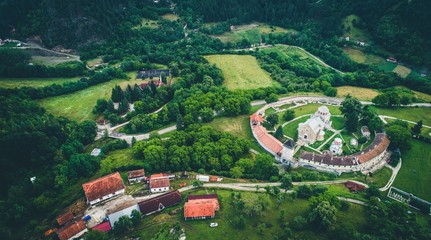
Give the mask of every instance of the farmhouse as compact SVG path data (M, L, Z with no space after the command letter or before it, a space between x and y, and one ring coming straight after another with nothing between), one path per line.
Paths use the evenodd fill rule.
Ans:
M175 174L159 173L158 174L154 174L150 176L151 181L152 180L157 179L163 179L174 180L175 178Z
M332 122L330 120L331 114L326 106L320 106L316 112L305 122L299 124L298 131L298 138L299 140L309 144L312 144L317 141L322 141L324 138L324 129L331 129Z
M170 187L170 183L168 178L157 178L155 179L150 179L150 189L151 193L163 192L168 191Z
M133 184L137 182L143 182L145 179L145 170L143 169L140 169L138 170L129 171L128 174L128 180L130 184Z
M166 76L168 76L170 75L170 70L166 69L159 70L153 69L145 70L145 69L143 70L138 72L136 79L141 79L153 77L160 77L163 72Z
M386 60L386 61L394 63L397 63L397 59L396 59L393 57L388 57Z
M184 216L185 220L202 219L207 219L216 217L214 212L219 210L219 203L217 194L210 194L206 195L201 195L189 196L187 201L184 206Z
M119 196L125 193L125 187L122 179L119 173L117 172L112 174L111 174L83 184L83 188L87 199L87 203L91 206L96 204Z
M61 215L56 219L59 226L62 226L73 219L74 217L72 213L71 212L67 212L66 214Z
M209 182L210 178L210 176L204 175L196 175L196 180L198 180L204 182Z
M75 222L71 222L63 227L57 230L57 235L60 240L65 240L77 238L81 236L86 232L88 231L85 224L83 220L82 220Z
M177 204L181 202L182 200L181 193L177 190L176 190L158 196L138 203L139 208L141 212L143 215L147 215L163 210L164 208L172 206Z

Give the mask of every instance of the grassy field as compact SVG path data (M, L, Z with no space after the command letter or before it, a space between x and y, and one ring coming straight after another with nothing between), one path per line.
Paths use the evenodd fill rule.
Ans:
M378 171L379 172L374 173L372 177L367 177L367 178L366 182L370 184L370 183L374 183L375 184L379 187L383 187L386 185L390 178L392 174L392 170L386 167L385 167Z
M14 88L29 87L38 88L54 84L54 83L58 84L62 84L68 82L78 81L81 78L0 78L0 88Z
M74 120L81 121L92 119L94 120L97 116L92 113L93 108L96 104L97 99L102 98L108 99L111 95L112 88L116 85L119 85L124 88L128 85L127 84L133 85L136 83L142 82L142 80L113 80L108 82L89 87L89 88L69 94L53 97L43 99L38 101L48 112L58 116L63 116Z
M369 33L365 31L354 26L353 22L356 21L360 21L359 17L355 15L350 15L343 19L342 25L344 30L343 37L350 37L352 41L353 40L358 41L363 41L368 42L370 37Z
M380 93L373 89L359 87L349 86L343 86L341 87L337 87L337 97L342 98L343 98L349 94L354 97L358 98L360 100L371 100Z
M398 65L394 70L393 68L393 72L397 73L400 77L405 78L411 73L411 69L401 65Z
M246 225L244 229L237 229L231 224L237 216L236 210L232 206L230 202L232 191L219 189L217 190L206 189L193 192L195 194L217 193L220 200L220 211L216 212L216 216L214 219L202 220L194 220L184 221L182 214L182 204L165 210L161 213L145 217L142 222L132 234L138 236L142 239L151 239L164 223L173 224L177 221L182 225L186 232L187 239L209 239L207 240L216 239L230 239L274 239L274 236L282 236L284 227L280 224L285 222L290 223L295 216L306 216L309 210L309 205L308 201L299 199L292 201L286 200L278 206L274 197L266 197L269 201L266 205L265 214L260 216L255 216L251 217L245 216ZM352 205L348 211L337 211L337 223L345 222L360 227L364 224L365 220L364 208L359 205ZM303 230L305 231L293 232L293 239L324 239L328 237L325 233L316 232L311 230ZM257 194L262 196L267 194L262 193L242 192L242 198L247 199L253 197ZM285 216L284 221L280 221L279 215L281 210L285 210ZM258 225L266 223L263 233L258 232ZM213 228L209 227L210 222L217 222L219 227Z
M431 95L424 93L412 90L406 87L402 86L396 86L396 88L407 89L408 91L412 91L417 98L422 101L427 102L431 102Z
M364 63L366 60L367 56L361 51L357 49L351 48L345 48L343 49L344 53L348 55L350 59L358 63Z
M118 170L118 169L122 167L139 166L143 166L143 161L135 158L132 153L132 148L127 148L125 149L117 150L109 153L107 157L101 161L100 168L100 169L96 177L98 177L103 176Z
M309 117L310 116L304 116L288 124L283 127L283 131L284 135L288 136L295 139L296 141L295 137L297 132L298 125L301 123L305 122Z
M431 126L431 108L406 108L400 108L380 108L372 106L371 108L375 109L378 114L390 116L406 120L408 120L416 122L420 121L421 119L423 120L423 124L426 125Z
M431 201L431 190L430 186L431 178L431 145L417 140L412 140L412 149L406 152L402 153L402 166L397 176L393 185L407 192L412 193L417 196L423 198L428 201Z
M132 29L139 29L144 27L147 28L157 28L159 26L157 21L145 18L142 18L140 24L133 27Z
M162 15L162 18L167 20L174 21L178 20L179 18L179 16L175 14L164 14L166 15Z
M222 70L225 79L224 84L230 89L253 89L261 87L280 86L279 84L271 79L269 74L265 71L261 69L255 57L247 55L209 55L204 57L211 63L215 65Z
M290 30L279 27L275 27L275 25L272 29L269 25L261 23L254 23L250 24L237 26L236 25L234 30L228 32L222 33L224 34L213 36L219 39L224 43L229 42L238 42L244 39L248 39L252 43L257 44L255 43L260 43L261 35L263 34L267 34L271 33L275 34L280 33L285 33L291 31L293 32L295 30Z

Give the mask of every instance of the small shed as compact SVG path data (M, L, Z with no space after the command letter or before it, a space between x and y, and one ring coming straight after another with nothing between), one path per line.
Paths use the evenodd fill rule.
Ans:
M101 149L99 148L94 148L91 153L90 155L93 156L99 156L101 152Z
M204 182L208 182L210 181L210 177L206 175L196 175L196 180L198 180Z

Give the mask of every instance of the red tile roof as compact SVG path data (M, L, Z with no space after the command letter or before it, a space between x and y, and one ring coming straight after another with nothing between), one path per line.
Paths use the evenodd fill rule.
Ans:
M214 199L212 198L218 199L218 195L216 194L205 194L203 195L189 195L187 198L188 201L192 200L203 199Z
M264 146L273 152L277 154L281 152L283 148L282 143L274 137L272 135L268 134L266 128L262 126L255 126L254 128L253 126L253 131L257 137L259 142Z
M83 220L80 220L80 221L69 224L61 228L57 231L58 237L61 240L65 240L69 239L87 228Z
M257 114L254 114L250 116L250 120L252 123L255 122L263 123L263 117L261 115Z
M360 153L356 154L353 156L357 156L358 160L361 164L366 162L374 158L382 153L386 150L390 143L390 141L384 133L378 133L375 138L372 144L370 144L367 148L363 149Z
M210 177L209 181L212 182L217 182L218 181L218 177L216 176L210 176Z
M170 183L168 178L161 178L157 179L150 179L150 187L151 189L158 188L170 187Z
M209 203L200 203L187 202L184 206L184 217L187 218L207 217L211 217L215 216L215 210L213 204Z
M94 230L98 230L103 232L107 232L111 230L112 230L112 228L109 221L108 221L101 223L97 225L92 228Z
M213 199L199 199L189 200L188 203L193 204L212 204L215 211L219 211L220 209L219 203L218 199L217 199L211 198Z
M348 180L345 184L346 187L349 188L350 191L353 192L364 190L366 187L363 185L355 182L349 181Z
M60 216L56 219L59 225L60 226L61 226L68 222L74 218L73 214L69 212L67 212L67 213Z
M128 173L128 179L136 178L145 176L145 170L143 169L138 169L140 170L136 170L130 171Z
M154 198L143 201L138 203L140 210L144 216L145 215L146 215L156 211L160 210L161 205L165 208L180 203L182 200L181 193L177 190L176 190L158 196Z
M123 189L125 188L123 181L119 173L117 172L112 174L111 174L83 184L83 188L88 201L92 201L107 195Z

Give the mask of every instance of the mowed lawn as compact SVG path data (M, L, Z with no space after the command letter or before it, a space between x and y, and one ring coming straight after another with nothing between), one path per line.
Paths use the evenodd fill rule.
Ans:
M294 108L293 109L295 112L295 117L298 117L307 114L314 114L320 106L323 106L323 104L311 103L313 104L309 104L302 106ZM341 111L340 111L338 106L325 105L329 110L332 116L333 115L341 115Z
M431 189L430 185L431 181L431 145L418 140L412 140L412 149L408 151L402 153L402 166L397 176L393 185L398 188L402 189L404 191L411 193L428 201L431 201Z
M354 97L358 98L360 100L371 100L379 94L379 92L373 89L360 87L348 86L343 86L341 87L337 87L337 97L342 98L343 98L349 94Z
M272 80L269 74L265 70L261 69L255 57L248 55L209 55L204 57L211 63L214 64L221 69L225 78L224 83L228 88L232 90L237 89L254 89L262 87L280 86L280 84Z
M14 88L29 87L38 88L43 87L54 84L64 84L64 83L77 81L81 78L77 77L79 78L0 78L0 88Z
M381 115L385 115L411 121L416 122L423 120L423 124L426 125L431 126L431 108L422 107L420 108L410 107L388 108L380 108L372 106L371 108L375 109L377 113Z
M94 120L97 116L92 113L92 110L96 104L97 99L102 98L106 99L110 98L112 89L116 85L120 85L123 89L129 84L133 86L136 83L142 82L142 80L121 80L117 79L111 81L86 88L86 89L69 94L53 97L43 99L38 101L48 112L54 115L59 116L63 116L73 120L80 121L88 120L90 119Z

